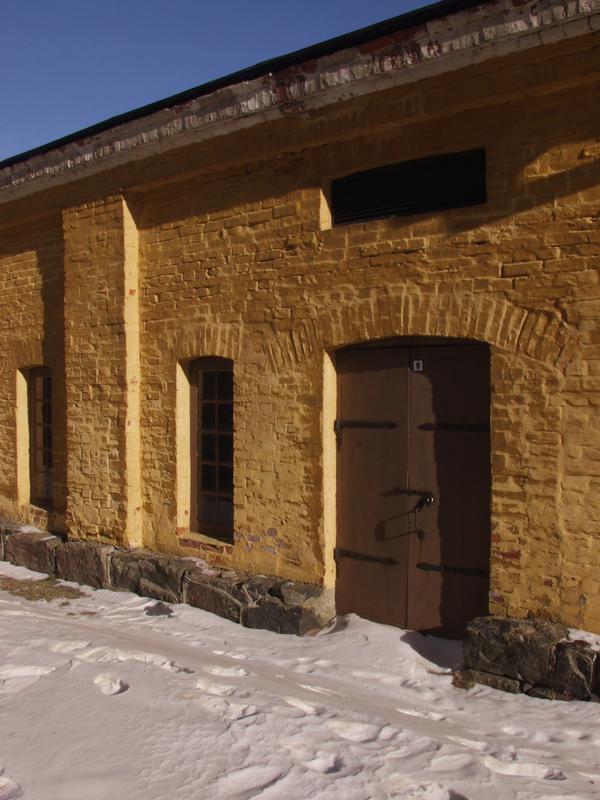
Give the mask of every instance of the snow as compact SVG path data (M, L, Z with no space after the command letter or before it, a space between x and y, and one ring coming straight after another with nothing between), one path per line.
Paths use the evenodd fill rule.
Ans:
M129 594L81 587L82 597L30 600L9 591L16 581L38 581L45 577L0 561L0 800L109 800L121 796L133 800L251 800L374 800L393 797L407 800L579 800L600 797L600 704L552 702L475 687L467 692L452 687L451 668L460 662L460 645L352 617L329 633L303 638L250 630L184 605L173 605L171 615L151 615L156 602Z

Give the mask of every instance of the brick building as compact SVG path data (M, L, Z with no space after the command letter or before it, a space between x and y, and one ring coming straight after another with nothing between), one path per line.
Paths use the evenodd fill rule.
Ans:
M449 0L212 82L0 163L0 436L0 512L78 539L204 559L213 564L337 590L338 609L413 628L454 630L475 614L540 615L600 633L600 226L600 0L494 0L482 3Z

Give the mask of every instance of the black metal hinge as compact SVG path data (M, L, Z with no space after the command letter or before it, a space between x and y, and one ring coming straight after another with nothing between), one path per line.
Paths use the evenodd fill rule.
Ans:
M337 563L339 558L345 558L381 564L385 566L395 566L400 564L400 561L392 557L380 557L339 548L334 549L334 557Z
M442 565L437 565L421 562L416 565L418 569L425 571L433 571L443 573L452 573L464 575L472 577L489 578L489 571L473 568Z

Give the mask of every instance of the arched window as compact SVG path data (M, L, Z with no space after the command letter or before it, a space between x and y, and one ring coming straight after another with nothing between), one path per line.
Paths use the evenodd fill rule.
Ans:
M200 533L226 541L233 541L233 364L231 359L213 357L196 359L189 364L191 411L191 464L192 468L191 529Z

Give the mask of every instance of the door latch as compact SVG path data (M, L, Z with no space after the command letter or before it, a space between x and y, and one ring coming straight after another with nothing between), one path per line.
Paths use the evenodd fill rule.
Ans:
M423 492L416 505L414 509L415 513L417 513L421 511L425 508L432 506L434 502L434 498L433 494L429 491Z

